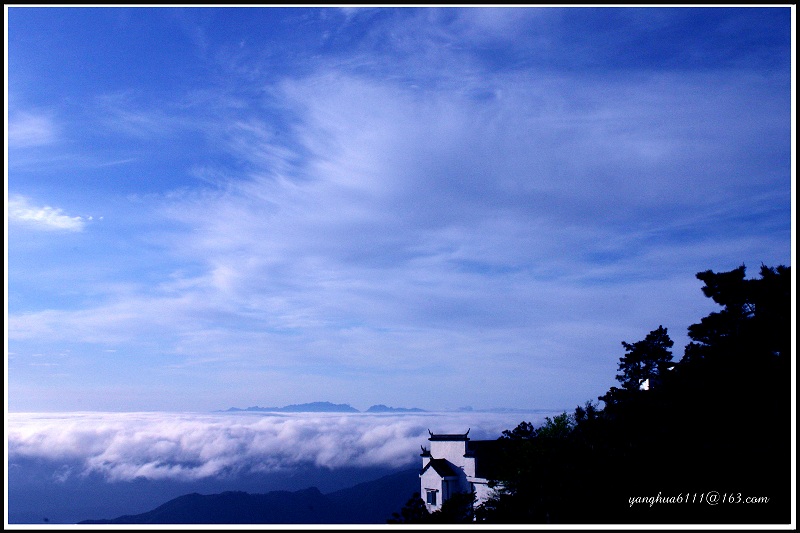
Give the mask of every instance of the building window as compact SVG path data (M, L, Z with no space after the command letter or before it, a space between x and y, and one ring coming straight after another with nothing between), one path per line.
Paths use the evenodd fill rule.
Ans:
M437 491L435 490L427 490L426 495L427 493L427 497L426 501L428 505L435 506L437 505Z

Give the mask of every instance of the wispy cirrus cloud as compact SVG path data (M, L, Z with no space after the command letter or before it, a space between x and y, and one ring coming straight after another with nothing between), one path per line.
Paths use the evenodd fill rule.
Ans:
M790 85L783 39L759 39L758 61L729 35L732 26L764 32L772 26L737 10L711 10L690 25L694 11L501 9L357 9L345 10L255 10L244 15L272 31L215 32L210 24L235 14L224 11L185 11L192 53L176 61L166 86L132 85L126 73L111 95L108 83L85 95L81 120L87 152L113 146L114 150L82 160L121 162L80 178L90 192L101 183L104 196L118 185L140 200L107 241L90 242L107 285L88 275L67 292L59 286L35 304L18 305L9 316L9 334L21 354L40 350L48 343L125 343L114 359L131 368L215 369L206 376L205 401L268 377L285 385L319 377L314 386L356 391L366 403L392 386L396 395L417 394L421 403L450 408L464 390L496 405L568 405L598 396L612 382L621 340L632 342L662 322L676 341L710 308L693 276L697 271L787 261L790 238ZM28 219L81 226L81 221L60 211L33 208L28 202ZM208 361L229 361L230 381L216 381L223 374ZM297 386L270 390L290 404ZM43 261L32 257L25 272L38 272ZM129 291L113 292L114 282L131 281ZM142 338L152 343L139 352Z
M24 225L31 228L40 230L78 232L83 231L87 222L92 217L72 216L64 213L62 209L45 205L35 205L25 196L12 196L7 203L9 222Z
M606 375L611 382L620 340L631 341L663 322L679 344L687 327L709 309L692 274L730 261L760 260L786 236L763 231L744 218L733 225L743 230L719 235L716 221L749 213L761 220L781 220L767 208L786 203L780 184L731 169L730 158L749 147L749 137L736 126L745 101L765 108L752 114L751 128L772 136L778 128L769 102L754 97L770 90L771 79L737 81L732 75L687 77L650 76L628 81L594 82L591 89L568 77L486 76L491 97L459 89L426 94L398 84L328 70L306 78L283 80L271 91L277 106L293 114L292 128L279 134L254 110L224 114L207 136L238 163L237 168L203 167L218 187L175 191L162 197L160 214L176 229L160 237L159 245L192 266L157 285L140 284L131 292L105 295L104 302L81 308L16 313L9 317L9 337L13 340L103 343L156 339L164 366L201 368L205 361L234 361L253 376L271 367L290 377L327 371L330 383L349 375L365 394L378 395L387 366L406 376L447 370L451 376L444 385L418 388L432 405L447 407L487 359L499 369L485 378L486 390L507 391L495 404L526 406L578 404L603 392L588 376ZM548 372L560 369L571 384L569 401L547 389ZM705 124L712 119L726 125L713 133Z
M22 148L42 146L53 143L57 138L58 129L54 120L49 115L26 112L19 112L10 117L8 123L8 142L9 148Z

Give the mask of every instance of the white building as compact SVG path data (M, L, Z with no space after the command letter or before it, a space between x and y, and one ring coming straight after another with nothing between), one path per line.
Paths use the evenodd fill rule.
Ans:
M489 497L493 490L487 485L495 473L497 458L502 442L495 440L485 440L473 441L468 438L469 429L465 434L434 434L430 432L430 448L423 448L422 455L422 469L420 475L420 494L429 512L440 510L443 503L456 493L466 493L475 492L477 501L474 505L479 505Z

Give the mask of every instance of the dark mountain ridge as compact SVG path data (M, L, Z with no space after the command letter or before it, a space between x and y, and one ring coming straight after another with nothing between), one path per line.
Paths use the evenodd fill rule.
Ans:
M407 469L381 478L323 495L316 487L295 491L272 491L261 495L235 491L206 495L194 493L177 497L150 511L135 515L125 515L113 519L85 520L78 524L383 524L408 501L411 494L419 491L419 469Z

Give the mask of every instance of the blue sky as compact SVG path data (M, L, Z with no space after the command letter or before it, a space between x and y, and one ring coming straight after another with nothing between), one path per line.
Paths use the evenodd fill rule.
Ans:
M730 270L744 263L753 277L761 265L792 264L792 8L7 8L6 165L7 291L7 408L12 411L207 410L250 405L274 406L323 400L366 408L376 403L450 410L463 406L572 409L612 387L622 347L663 324L675 342L674 357L681 358L687 327L717 308L702 295L696 272Z

